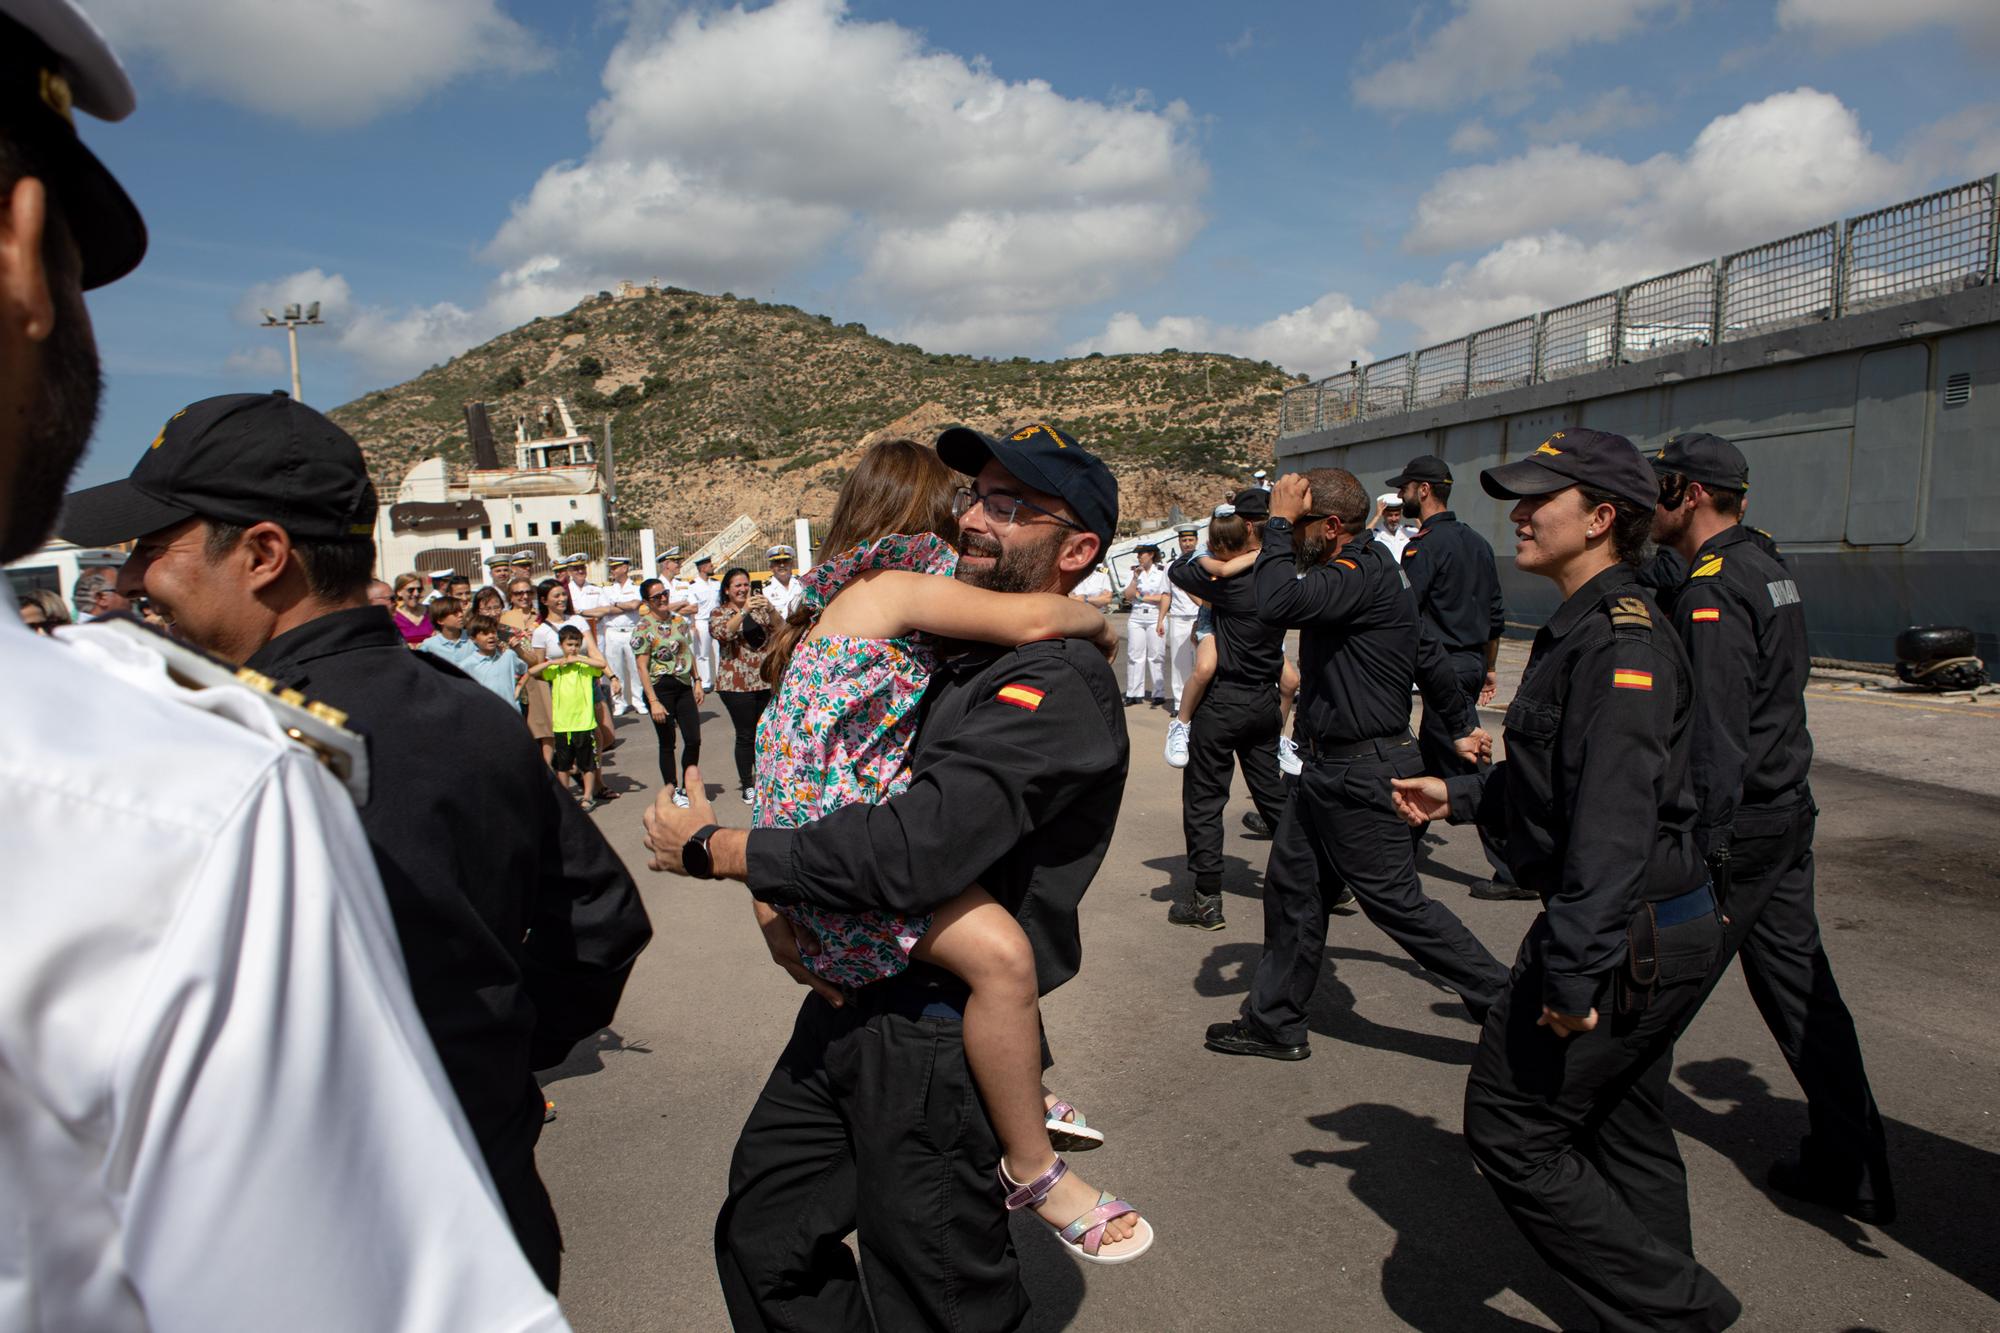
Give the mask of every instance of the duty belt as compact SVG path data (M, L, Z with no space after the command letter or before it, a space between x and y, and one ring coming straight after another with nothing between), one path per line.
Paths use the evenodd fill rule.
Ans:
M1400 735L1361 741L1325 743L1309 738L1299 745L1300 754L1308 760L1324 763L1339 762L1365 758L1391 758L1414 743L1414 739L1407 730Z

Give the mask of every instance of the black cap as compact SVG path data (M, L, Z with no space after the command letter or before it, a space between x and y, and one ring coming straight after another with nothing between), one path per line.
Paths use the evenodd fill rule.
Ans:
M1270 493L1260 487L1251 487L1237 493L1232 502L1237 515L1250 522L1261 522L1270 518Z
M1002 439L962 426L950 427L939 436L935 446L942 461L963 475L976 476L990 459L997 460L1006 471L1032 489L1061 498L1077 516L1082 528L1100 537L1101 549L1110 545L1117 526L1118 508L1117 481L1105 464L1066 433L1043 423L1031 424Z
M129 114L134 100L129 80L92 22L66 0L38 3L0 0L0 122L27 153L29 174L44 180L59 203L82 258L81 287L92 290L135 269L146 251L146 228L134 203L100 160L82 143L73 120L78 109L111 121Z
M222 395L196 402L170 418L139 459L129 478L70 494L58 531L80 546L101 546L136 538L197 516L239 526L276 521L297 541L370 540L374 531L378 501L361 450L350 435L319 413L282 393Z
M1400 474L1388 479L1387 485L1399 487L1411 482L1452 483L1453 479L1452 473L1442 458L1427 454L1411 459Z
M1665 475L1680 475L1709 487L1737 491L1748 491L1748 461L1734 444L1716 435L1705 433L1688 433L1676 436L1654 454L1651 461L1655 472Z
M1658 502L1659 480L1631 441L1624 436L1582 428L1572 428L1554 433L1526 458L1481 472L1481 485L1489 495L1506 500L1550 494L1578 484L1609 492L1649 509Z

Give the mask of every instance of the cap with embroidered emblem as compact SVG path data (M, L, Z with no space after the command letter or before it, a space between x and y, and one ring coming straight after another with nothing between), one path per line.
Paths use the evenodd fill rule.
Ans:
M197 401L172 416L142 454L130 477L70 494L58 531L80 546L103 546L137 538L197 516L243 527L266 521L281 524L295 541L359 541L373 539L378 503L361 450L352 437L322 414L282 393L225 395Z
M940 459L961 474L976 477L989 459L996 461L1011 475L1030 488L1061 499L1076 515L1079 527L1098 536L1103 547L1111 543L1117 526L1118 498L1117 481L1105 464L1067 433L1038 421L1003 437L992 436L965 426L952 426L940 434L935 445Z
M1481 487L1494 498L1508 500L1548 495L1575 485L1588 485L1649 509L1659 500L1658 477L1630 440L1623 436L1579 427L1555 432L1523 459L1481 471Z
M1747 491L1750 470L1747 461L1739 448L1727 440L1710 433L1685 433L1674 437L1662 448L1652 455L1651 464L1655 472L1662 475L1679 475L1705 486L1734 491Z
M1415 457L1408 462L1399 474L1388 479L1387 485L1398 487L1411 482L1452 483L1453 476L1448 466L1442 458L1435 455L1428 454Z

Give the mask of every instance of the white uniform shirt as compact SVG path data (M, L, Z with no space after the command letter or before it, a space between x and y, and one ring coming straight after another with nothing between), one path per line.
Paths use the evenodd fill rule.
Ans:
M695 600L693 581L677 576L666 581L670 607L685 602L691 602Z
M623 582L604 585L596 590L600 599L600 605L611 606L627 601L636 602L640 600L640 584L629 579ZM639 619L638 608L629 611L612 610L597 622L605 629L629 632L637 627Z
M159 656L92 625L46 640L0 615L0 670L21 700L0 753L0 941L0 1327L111 1333L208 1333L213 1330L562 1330L568 1325L523 1258L414 1004L375 865L348 795L245 689L186 691L168 681Z
M1137 578L1137 594L1142 598L1170 592L1171 588L1164 568L1156 566L1150 570L1135 570ZM1132 619L1146 622L1158 619L1155 604L1141 601L1134 601L1130 615Z
M1200 608L1193 596L1168 579L1169 587L1172 597L1169 607L1169 616L1176 617L1194 618L1199 614ZM1196 557L1191 554L1183 559L1191 560ZM1181 563L1183 557L1177 557L1174 563Z
M1410 539L1401 528L1376 528L1373 534L1374 540L1385 546L1394 560L1399 563L1404 549Z
M690 594L698 605L694 618L700 625L706 628L720 600L721 594L720 580L698 578L690 582Z
M586 581L580 585L565 581L565 586L570 595L573 612L580 615L588 610L607 605L603 590L599 585Z
M782 584L774 577L765 586L762 594L771 605L781 621L788 619L791 612L803 594L803 586L795 574L789 584Z
M1082 580L1073 591L1071 595L1083 599L1103 596L1114 592L1109 576L1102 568L1095 569Z

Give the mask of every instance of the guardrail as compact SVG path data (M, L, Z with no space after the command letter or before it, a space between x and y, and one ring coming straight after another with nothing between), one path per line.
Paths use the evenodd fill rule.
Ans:
M1989 176L1622 287L1603 294L1285 391L1278 432L1284 437L1488 394L1841 316L1855 311L2000 282L2000 176Z

